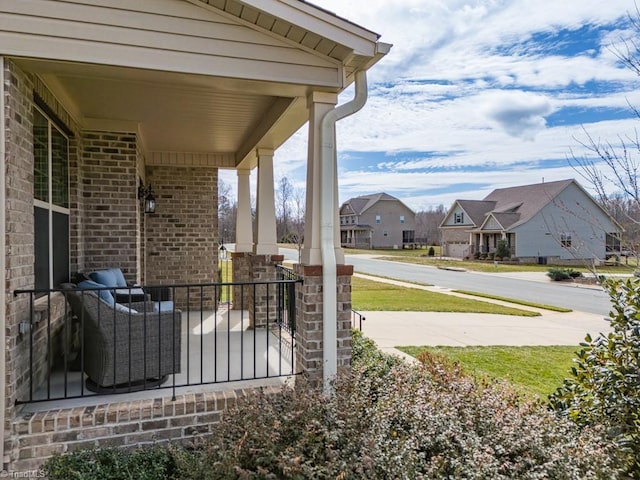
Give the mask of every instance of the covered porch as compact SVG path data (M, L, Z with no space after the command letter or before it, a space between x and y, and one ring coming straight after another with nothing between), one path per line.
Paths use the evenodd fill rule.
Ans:
M195 383L236 381L250 370L253 377L272 376L277 362L279 375L301 372L320 383L349 363L350 273L341 251L337 217L335 121L360 109L366 99L366 71L390 49L374 33L305 2L286 0L254 1L155 0L131 3L119 0L61 2L44 0L37 2L4 2L0 20L0 49L3 121L0 127L3 219L0 234L7 288L2 290L0 318L4 353L0 365L0 387L5 391L3 456L5 470L35 464L54 452L78 447L89 434L96 446L112 438L124 445L134 443L111 422L109 429L82 434L84 424L70 426L72 404L51 414L54 427L34 430L23 406L43 399L43 389L74 395L83 385L82 371L56 370L54 349L65 344L69 314L66 298L57 288L84 273L118 266L130 284L174 289L174 308L183 312L179 331L182 369L170 375L173 387L188 387ZM246 299L236 291L242 284L279 285L275 217L273 168L277 149L306 122L309 129L305 245L295 273L305 284L296 284L296 330L282 333L280 321L271 321L273 296L257 292ZM223 313L216 296L201 290L181 290L178 286L218 286L217 183L220 168L236 170L238 204L232 289L234 299ZM339 94L356 82L355 100L336 108ZM184 429L159 438L190 438L198 432ZM187 394L174 390L168 397L179 404ZM251 192L250 172L257 171L257 189ZM288 337L292 346L292 357L281 342ZM247 361L250 345L256 345L252 361ZM37 372L30 356L38 352ZM252 194L256 200L255 219L252 210ZM323 345L332 345L327 359ZM99 421L92 410L92 428ZM167 399L163 389L156 399Z

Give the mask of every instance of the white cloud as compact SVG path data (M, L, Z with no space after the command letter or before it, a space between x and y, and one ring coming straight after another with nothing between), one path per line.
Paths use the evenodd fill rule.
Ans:
M553 109L548 99L542 95L527 92L506 90L508 91L492 91L482 95L482 110L489 120L495 122L510 135L527 140L533 140L536 134L545 128L546 124L545 116L551 114Z

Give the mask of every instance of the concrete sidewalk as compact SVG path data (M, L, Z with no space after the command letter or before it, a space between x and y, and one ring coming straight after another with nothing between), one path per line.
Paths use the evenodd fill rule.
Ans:
M443 345L450 346L494 345L578 345L588 332L593 336L610 331L610 325L602 316L581 312L562 313L511 304L506 304L515 308L538 311L542 316L531 317L490 314L422 312L398 312L362 311L366 319L362 327L364 335L374 340L383 351L399 353L394 347L399 346ZM408 283L356 274L374 280L455 295L459 295L445 289L434 287L420 286ZM483 298L471 297L479 300L503 304L507 303Z

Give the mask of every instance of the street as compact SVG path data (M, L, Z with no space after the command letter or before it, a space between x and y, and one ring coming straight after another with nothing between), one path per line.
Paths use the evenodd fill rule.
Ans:
M429 284L447 288L472 291L532 302L568 308L573 310L607 316L610 310L610 302L607 294L599 289L580 287L571 284L548 281L534 281L497 274L445 270L432 267L373 259L362 255L347 255L345 263L353 265L356 272L364 273L407 281ZM296 261L298 257L296 249L280 248L280 252L286 259Z

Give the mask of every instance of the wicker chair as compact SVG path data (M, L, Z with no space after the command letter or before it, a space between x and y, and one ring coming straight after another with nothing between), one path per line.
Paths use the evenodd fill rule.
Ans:
M155 312L153 302L140 302L127 305L131 310L111 305L99 297L96 292L89 291L67 290L65 293L72 310L79 320L83 334L83 343L84 353L82 359L84 371L87 376L86 386L89 390L104 393L118 393L145 389L160 385L166 380L168 375L180 372L181 354L181 312L177 310L162 312Z

